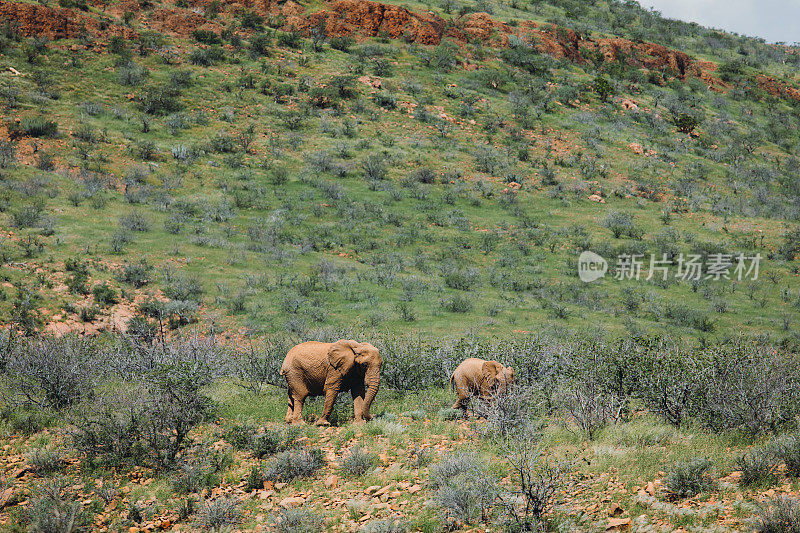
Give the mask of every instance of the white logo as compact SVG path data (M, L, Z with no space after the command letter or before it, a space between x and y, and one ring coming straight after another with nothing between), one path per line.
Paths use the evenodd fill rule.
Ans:
M608 263L602 256L590 251L584 251L579 255L578 266L578 270L579 278L584 282L589 283L601 278L605 275L608 270Z

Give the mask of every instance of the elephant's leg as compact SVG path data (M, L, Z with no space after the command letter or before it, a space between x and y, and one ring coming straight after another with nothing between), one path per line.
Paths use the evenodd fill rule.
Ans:
M293 408L291 416L291 423L296 424L303 424L302 411L306 395L295 393L290 400L290 404Z
M338 393L338 387L331 386L325 390L325 399L322 413L315 424L319 426L330 426L329 418L332 412Z
M371 419L372 418L369 413L365 413L364 408L365 387L363 383L356 383L351 389L351 395L353 399L354 415L354 423L362 423Z
M287 395L288 397L288 404L287 411L284 422L288 424L292 422L294 410L294 401L290 390Z
M466 411L470 396L470 392L466 384L463 379L459 377L454 377L454 383L455 387L458 398L451 408L456 409L461 409L464 411Z

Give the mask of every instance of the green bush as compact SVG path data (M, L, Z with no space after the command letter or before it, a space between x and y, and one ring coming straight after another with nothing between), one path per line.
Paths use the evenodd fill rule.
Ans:
M25 137L50 138L55 137L58 133L58 126L56 122L40 116L34 117L26 117L21 119L19 123L13 122L8 125L9 136L13 139Z
M96 303L102 306L107 306L116 304L118 301L118 295L115 289L107 283L96 284L92 289L92 293Z
M198 526L207 530L217 530L229 526L237 525L242 520L243 516L240 507L240 503L236 498L222 496L214 500L205 502L198 511L196 522Z
M757 533L800 533L800 500L785 497L781 497L766 502L759 507Z
M687 461L676 463L668 473L665 482L665 487L670 497L674 499L680 499L694 496L709 489L714 485L708 471L712 465L709 460L702 458L698 458Z
M766 448L759 448L748 451L735 459L735 468L741 472L740 484L746 487L759 486L767 486L774 485L778 479L778 462L773 450Z
M264 479L276 482L290 482L296 478L301 477L306 477L311 475L324 465L324 461L322 451L317 448L300 448L279 453L267 466L264 472Z
M316 533L325 530L325 522L322 516L305 509L287 509L280 512L274 520L273 529L276 533Z
M341 465L342 471L349 476L354 477L358 477L375 468L378 463L378 457L374 454L363 451L359 446L354 446L342 460Z

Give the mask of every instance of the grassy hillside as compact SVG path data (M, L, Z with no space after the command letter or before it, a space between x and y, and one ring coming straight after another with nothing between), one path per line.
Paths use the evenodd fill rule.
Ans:
M624 35L657 40L719 62L715 85L669 70L642 70L631 57L608 61L599 51L580 63L554 59L519 39L505 49L446 40L436 47L379 38L356 43L339 37L309 39L265 25L273 20L229 6L212 23L218 32L194 30L194 37L179 38L143 29L155 25L154 4L121 18L139 35L133 40L90 35L51 42L6 31L2 54L21 75L3 73L6 130L13 140L4 142L4 217L10 233L3 244L7 285L0 313L55 330L120 326L154 300L172 300L170 311L151 304L149 315L168 314L176 324L201 319L257 333L331 325L365 325L443 333L467 328L486 333L539 329L542 323L642 332L674 331L695 337L743 331L790 337L797 322L797 217L798 169L795 101L781 93L774 97L757 86L756 76L785 74L797 51L662 20L633 7L531 4L530 18L565 24L581 19L580 31L611 31L634 15ZM758 281L601 281L587 286L577 278L577 257L584 248L602 254L613 264L619 253L646 253L667 254L675 270L679 253L759 253L764 257ZM102 282L110 286L119 304L101 303L88 293ZM500 19L515 20L528 11L500 4L491 7ZM695 127L691 136L675 128L681 116ZM103 16L93 7L81 16ZM596 193L605 203L586 199Z

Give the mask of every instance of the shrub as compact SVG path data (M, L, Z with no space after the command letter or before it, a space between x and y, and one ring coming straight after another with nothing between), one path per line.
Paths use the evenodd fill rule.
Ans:
M212 31L200 29L195 29L197 30L192 31L192 37L197 41L203 44L212 45L223 43L222 42L218 34Z
M388 92L382 91L374 94L372 97L373 100L377 105L386 109L392 110L397 107L397 99L395 95Z
M117 67L117 77L119 84L127 86L139 86L146 80L149 74L146 68L137 64L132 61L128 61Z
M782 497L766 502L759 507L757 533L800 533L800 502L796 499L785 497Z
M324 461L322 451L317 448L302 448L279 453L268 465L264 473L264 479L267 480L281 482L290 482L296 478L309 476L324 465Z
M205 48L199 48L192 51L189 56L189 61L195 65L208 67L213 65L218 62L223 60L225 56L224 50L218 46L210 46Z
M186 277L180 276L181 277L171 278L165 281L164 294L169 298L173 300L194 302L199 303L202 299L204 291L201 282L197 277L191 276Z
M147 262L145 258L135 263L125 263L118 277L119 280L130 284L137 288L140 288L148 284L151 280L150 276L152 271L152 267Z
M391 519L387 518L387 519L376 520L368 523L360 530L364 533L406 533L410 531L410 525L404 520Z
M709 460L702 458L698 458L683 462L676 463L668 474L665 480L665 486L668 493L671 498L678 499L694 496L712 487L713 483L708 472L712 465Z
M465 296L457 294L450 298L446 299L441 302L442 307L447 311L455 313L467 313L471 311L473 307L472 302Z
M9 135L12 140L24 137L51 138L56 136L58 132L58 127L56 122L41 116L23 118L19 123L13 122L8 125Z
M223 438L237 450L245 450L250 448L251 446L256 432L255 427L246 424L244 425L235 425L230 428L223 434Z
M277 533L315 533L325 530L325 522L322 516L305 509L287 509L282 511L276 518L273 527Z
M472 524L477 518L484 522L488 516L488 512L498 493L497 482L490 473L485 462L473 453L457 452L448 455L430 467L430 484L435 493L434 499L443 509L448 516L465 523Z
M12 384L12 390L20 394L28 402L44 407L63 409L75 403L92 391L92 375L90 371L92 360L92 341L73 336L43 337L35 341L20 342L8 364L8 371Z
M343 472L352 477L358 477L375 468L378 463L378 457L374 454L363 451L359 446L354 446L346 456L342 459L341 466Z
M689 134L693 133L696 128L700 125L700 120L690 114L686 113L679 113L672 118L679 132Z
M444 282L447 287L464 291L468 291L474 287L479 282L479 273L477 269L471 267L463 268L454 267L444 271Z
M96 303L105 306L116 304L118 301L118 296L116 291L107 283L101 283L103 284L98 284L93 287L92 292Z
M511 466L513 488L508 496L500 494L499 498L507 516L507 530L516 531L537 531L542 529L541 518L544 513L550 506L553 497L560 486L562 477L562 468L541 462L541 455L535 444L529 440L512 440L509 444L504 446L504 453ZM523 506L517 505L521 499Z
M44 203L36 201L30 204L22 206L19 210L11 213L11 222L13 226L21 229L35 227L41 222L44 209Z
M192 461L179 465L177 472L171 477L171 484L175 492L182 494L197 493L204 489L210 489L220 484L220 470L216 465L203 461Z
M349 49L356 44L355 40L351 37L347 36L335 36L330 38L330 46L334 49L347 53L351 50Z
M138 105L142 112L151 115L167 115L179 111L183 108L183 104L178 100L180 94L178 88L165 84L150 86L144 90L138 99Z
M780 252L787 261L791 261L800 255L800 225L796 225L786 231L783 238L783 243L780 248Z
M443 420L456 420L462 417L462 411L458 409L454 409L450 407L441 409L438 413L439 418Z
M76 447L91 459L99 459L115 464L130 462L164 468L174 465L178 456L190 442L189 433L197 424L208 419L213 412L213 401L202 392L202 388L210 384L213 376L210 358L212 347L193 341L184 341L166 345L151 345L136 359L125 358L120 362L138 369L134 374L137 380L127 383L124 390L98 395L94 401L74 414L73 437Z
M611 230L615 238L620 238L623 234L633 237L637 235L638 231L634 223L632 214L619 211L611 211L606 217L603 222L603 225Z
M10 140L0 139L0 169L7 169L14 165L16 161L16 143Z
M290 48L299 48L302 43L302 38L299 33L294 31L288 32L278 32L276 37L276 41L277 45Z
M150 231L150 222L145 216L137 211L134 211L127 215L125 215L119 218L119 224L121 228L128 231L145 232Z
M42 446L34 449L26 454L26 458L29 466L37 475L47 475L59 471L64 465L62 451L54 447Z
M777 457L785 463L787 476L796 477L800 477L800 436L796 435L785 436L778 440L774 445L774 449Z
M200 527L208 529L218 529L227 526L232 526L238 523L242 520L242 514L239 508L240 503L236 498L228 497L219 497L212 501L208 501L203 504L198 512L197 523Z
M741 473L740 484L747 487L756 486L767 486L775 484L778 479L778 461L773 451L766 448L760 448L751 450L736 458L735 462L735 466Z
M593 83L593 88L602 102L607 102L608 100L615 93L613 86L607 78L601 77L596 77Z
M798 390L790 376L798 375L798 359L781 351L759 343L751 343L740 339L727 344L710 347L702 355L703 366L698 365L701 375L703 394L696 413L705 424L715 430L740 429L755 434L770 430L775 431L782 425L790 422L798 413Z
M386 179L387 173L387 167L386 158L381 154L374 153L367 156L362 163L362 167L365 175L369 180L382 180Z
M90 527L91 523L91 515L87 510L83 510L79 501L71 495L64 494L66 484L63 480L49 481L34 488L33 493L23 513L24 520L28 525L28 531L47 533L56 533L74 531L81 531Z

